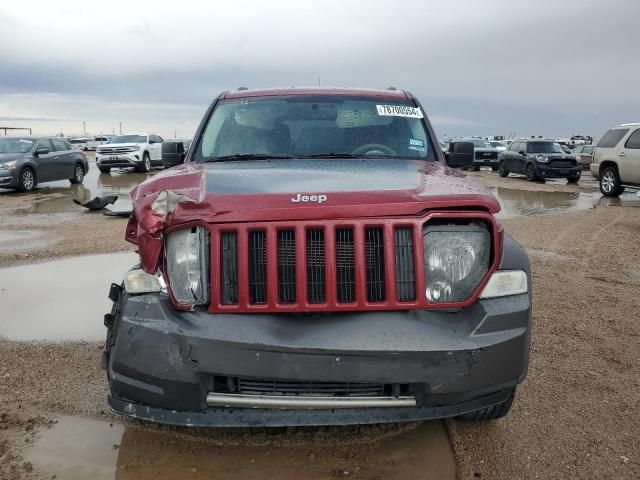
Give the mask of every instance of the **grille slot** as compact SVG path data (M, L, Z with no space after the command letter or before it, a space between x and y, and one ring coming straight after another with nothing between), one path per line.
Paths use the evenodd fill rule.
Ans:
M413 393L415 388L410 384L360 383L273 379L265 378L239 377L220 375L209 375L207 379L207 388L217 393L224 393L250 395L308 396L331 397L369 397L390 396L394 397Z
M341 303L348 303L355 302L355 294L356 290L355 281L355 264L354 233L352 228L339 228L335 230L336 268L336 289L337 301Z
M229 305L237 304L238 300L238 280L237 257L237 236L236 232L225 232L221 234L221 283L222 289L221 296L222 304Z
M282 230L278 232L278 288L279 302L283 304L291 304L296 302L296 283L295 232L292 230Z
M413 231L411 227L402 227L395 230L396 293L399 301L410 301L415 300L415 283L414 260Z
M366 268L367 300L371 302L379 302L385 300L385 282L383 233L382 228L378 227L365 228L365 246Z
M249 289L250 303L255 304L266 304L266 268L267 264L266 251L266 233L263 231L251 231L249 237Z
M306 246L308 302L312 304L324 303L326 301L325 280L325 249L324 230L320 229L309 229L306 233L307 246Z

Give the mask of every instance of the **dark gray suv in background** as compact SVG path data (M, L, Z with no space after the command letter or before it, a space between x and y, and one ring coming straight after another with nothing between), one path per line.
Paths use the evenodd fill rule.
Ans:
M81 183L89 168L86 156L81 152L73 149L67 141L57 137L47 138L26 136L24 137L0 137L0 188L15 189L24 192L32 191L38 183L68 179L73 184Z

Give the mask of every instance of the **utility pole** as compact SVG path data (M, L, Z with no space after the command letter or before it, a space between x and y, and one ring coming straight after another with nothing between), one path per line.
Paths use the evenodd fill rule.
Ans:
M119 122L119 134L122 135L122 122Z
M177 131L178 130L174 129L174 139L177 138Z
M83 134L86 138L86 123L85 121L81 122L83 123Z

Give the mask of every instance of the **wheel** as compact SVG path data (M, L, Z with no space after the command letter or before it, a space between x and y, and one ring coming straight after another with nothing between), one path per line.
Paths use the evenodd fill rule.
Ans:
M480 171L480 167L478 166L474 166L470 168L472 169L470 170L475 171Z
M84 176L84 169L82 165L78 164L77 164L74 169L74 176L68 180L73 184L79 184L83 182Z
M484 421L498 419L507 415L512 405L515 394L515 388L513 388L508 398L504 401L496 405L465 414L461 415L457 418L465 420L476 421Z
M18 190L22 192L30 192L35 188L36 184L36 178L34 170L30 167L26 167L21 170L19 180Z
M146 151L143 155L143 164L138 167L138 171L145 173L149 172L151 169L151 163L149 155Z
M603 195L608 196L616 197L620 195L624 190L624 188L621 184L617 168L613 167L606 167L602 172L600 176L599 186L600 190Z
M108 174L110 173L111 169L112 168L108 167L99 166L98 168L101 173Z
M578 174L567 178L567 182L570 183L576 183L580 180L581 176L582 175Z
M499 167L494 165L495 166L491 166L492 171L498 171Z
M529 163L526 167L525 171L526 173L526 179L531 182L535 181L539 179L538 175L536 173L535 168L533 164Z
M504 164L504 162L501 162L499 165L498 169L498 173L500 177L506 177L509 175L509 171L507 169Z

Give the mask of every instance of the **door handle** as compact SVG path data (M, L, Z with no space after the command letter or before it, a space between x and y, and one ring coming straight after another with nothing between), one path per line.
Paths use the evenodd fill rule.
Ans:
M622 156L626 156L625 152L621 152L617 155Z

